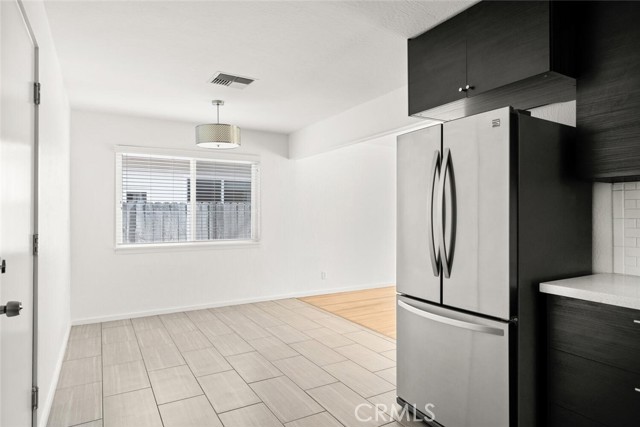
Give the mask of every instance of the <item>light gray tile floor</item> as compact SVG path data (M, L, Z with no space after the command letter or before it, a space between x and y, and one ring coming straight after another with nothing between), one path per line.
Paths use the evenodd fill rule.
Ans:
M355 344L337 348L336 351L351 360L373 372L394 367L395 367L395 362L359 344Z
M159 406L161 417L165 427L223 427L217 415L205 395L195 397L177 401Z
M120 320L73 327L48 423L48 427L252 427L307 427L400 426L389 416L377 420L359 421L355 415L356 406L368 402L395 406L395 340L295 299L286 299L187 312ZM373 416L373 408L360 410Z
M250 352L231 356L227 358L230 363L233 367L247 383L250 383L267 379L283 375L272 363L267 360L258 352Z

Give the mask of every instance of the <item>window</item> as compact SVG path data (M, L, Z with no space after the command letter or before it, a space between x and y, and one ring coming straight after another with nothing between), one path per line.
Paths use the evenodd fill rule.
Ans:
M128 246L150 244L220 241L257 241L258 161L183 157L119 151L116 155L116 174L117 178L116 205L117 230L116 241L118 246Z

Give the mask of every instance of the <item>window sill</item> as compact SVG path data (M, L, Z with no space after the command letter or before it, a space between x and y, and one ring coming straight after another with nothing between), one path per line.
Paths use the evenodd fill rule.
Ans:
M129 254L148 253L172 251L212 250L227 249L241 249L256 248L260 246L260 241L256 240L236 241L228 240L226 241L187 242L179 243L136 244L134 245L116 245L114 249L117 254Z

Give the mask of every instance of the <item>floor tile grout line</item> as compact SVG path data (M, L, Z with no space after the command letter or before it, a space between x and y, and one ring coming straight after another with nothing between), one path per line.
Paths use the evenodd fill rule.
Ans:
M303 358L321 370L336 381L329 383L330 384L332 384L336 382L341 382L340 380L335 377L335 376L328 372L324 368L324 367L317 364L309 359L305 356L301 355L293 357L301 357ZM295 383L295 382L291 377L290 379ZM329 365L325 365L323 366L328 366ZM284 360L286 359L282 359L280 360ZM324 384L324 385L328 385L328 384ZM317 387L312 387L315 388Z
M208 396L207 396L205 391L200 382L188 363L188 362L184 357L184 355L182 351L176 344L173 338L169 332L169 336L174 345L177 349L184 361L187 368L193 377L201 391L202 391L202 395L204 395L212 409L218 418L218 419L222 425L223 424L219 417L219 416ZM164 420L162 420L162 414L160 410L159 406L156 399L156 404L162 421L164 426ZM195 324L195 322L193 322L197 329L200 330L200 328L196 325ZM210 341L210 343L215 350L215 346ZM205 337L208 341L208 339L205 334ZM191 397L195 397L197 396L193 396ZM161 321L162 323L162 318Z
M273 364L273 361L270 361L260 353L256 350L253 352L249 352L236 355L227 356L223 356L227 361L243 380L247 385L258 382L280 377L281 376L286 376L278 367ZM251 353L255 353L262 357L277 370L281 374L276 376L259 380L252 381L250 382L245 379L240 373L236 367L235 367L228 358L243 355L249 354Z
M102 382L102 380L96 381L88 381L76 384L74 384L67 386L60 386L60 378L58 378L58 382L56 385L56 391L59 390L67 389L80 386ZM91 356L89 357L74 359L67 361L63 361L61 371L62 374L62 369L66 368L65 367L64 365L68 362L73 362L88 359L93 359L98 358L103 359L100 357L102 356ZM100 362L100 367L102 367L102 360Z
M382 394L380 393L376 394L372 396L366 397L361 394L345 383L341 380L337 379L336 383L340 383L342 384L357 395L362 398L366 400L377 395ZM393 390L396 390L398 388L390 383L389 384L393 386L391 390L382 393L384 393L389 392ZM328 384L321 386L313 388L318 388L323 387L327 385L335 384L335 382L333 383ZM309 391L313 389L306 390L304 391ZM336 362L339 363L344 363L342 362ZM389 382L385 380L387 383Z
M326 412L330 413L333 417L337 419L337 418L329 409L316 399L310 394L308 393L312 390L318 389L324 387L326 387L337 384L341 384L345 386L346 388L354 393L359 397L363 399L368 403L370 403L367 398L363 397L358 393L346 384L345 385L342 381L338 380L337 382L332 383L312 388L313 389L304 390L304 392L308 394L310 398L314 400L319 405L324 408Z
M199 325L200 322L196 322L192 320L195 325L197 329L197 330L201 332L205 338L212 346L215 349L224 357L220 351L215 345L213 342L202 329ZM221 319L213 313L210 309L207 309L206 308L207 312L211 313L214 317L216 319L223 324L228 328L231 330L228 325ZM221 334L220 336L229 335L227 334ZM182 350L178 349L179 350L181 354L183 354ZM232 330L234 332L231 332L235 334L235 331ZM188 314L187 317L189 317Z
M99 340L99 341L101 345L101 337L88 337L90 338L79 339L73 340L67 339L65 351L65 354L63 358L63 363L74 360L98 356L96 355L86 356L73 358L69 358L69 350L71 347L71 343L80 341Z
M235 330L230 322L231 321L224 321L226 320L222 318L218 315L219 314L214 312L213 314L222 322L228 327L232 330L238 335L241 336L241 335L236 329ZM272 334L264 328L263 328L255 322L254 322L245 315L242 313L237 313L239 314L243 317L244 317L251 323L252 323L260 329L264 330L266 331L268 335L272 336ZM233 306L228 306L231 307L235 307Z
M78 424L74 424L67 427L81 427L86 424L91 423L102 420L102 418L98 418L93 420L83 422Z
M284 426L284 424L280 420L264 401L260 398L260 402L247 405L234 409L227 411L222 412L218 414L219 419L221 415L225 413L228 413L239 410L248 408L252 406L263 405L273 416L279 422ZM225 424L220 420L223 425Z
M284 376L288 379L294 384L305 394L321 408L323 409L323 411L306 416L291 420L286 422L282 422L283 425L316 415L317 415L323 412L327 412L329 414L335 419L335 416L329 412L329 410L325 407L312 396L307 393L307 391L295 383L292 379L288 377L285 373ZM337 380L333 382L328 384L322 385L324 386L338 383L342 381ZM264 404L269 409L268 405ZM275 417L280 420L277 416ZM318 367L322 369L319 365ZM331 377L336 379L333 376ZM266 381L268 380L263 380ZM323 386L318 386L321 387Z
M175 403L184 401L197 398L200 397L205 397L206 399L206 394L204 393L193 396L191 396L178 399L160 404L157 405L159 409L162 406L170 405Z
M147 386L149 387L144 387L138 388L131 390L124 391L119 393L115 393L104 397L111 397L132 392L144 390L148 388L151 388L151 386ZM129 363L131 362L127 362L125 363ZM113 366L112 364L111 366Z
M101 329L107 329L115 327L127 326L132 325L130 317L129 319L121 319L112 321L100 322L101 326ZM129 325L120 325L108 326L104 326L106 322L107 323L124 321L128 321Z
M104 365L103 348L104 344L103 341L102 326L102 322L100 325L100 346L101 368L101 397L100 395L101 400L100 404L101 410L100 409L101 415L101 419L104 420L104 414L105 407L104 400Z
M149 384L154 400L160 421L163 427L164 427L164 422L162 418L162 415L159 409L156 396L153 387L153 385L150 378L149 371L147 368L146 362L143 355L139 340L137 330L136 332L134 327L134 334L136 338L136 342L138 346L140 352L141 358Z
M209 402L219 419L222 424L224 424L220 418L222 414L231 412L247 408L253 406L262 404L275 418L279 420L277 416L271 410L262 399L250 386L234 368L230 370L224 372L234 371L245 383L252 391L260 401L252 404L246 405L225 411L218 412L213 405L208 396L204 393L205 397L209 400ZM215 373L210 375L217 375Z
M346 426L341 422L323 406L322 405L318 403L324 410L321 412L305 416L285 423L285 425L288 424L299 421L316 416L320 415L321 414L326 413L337 422L342 426ZM383 427L385 426L380 426Z

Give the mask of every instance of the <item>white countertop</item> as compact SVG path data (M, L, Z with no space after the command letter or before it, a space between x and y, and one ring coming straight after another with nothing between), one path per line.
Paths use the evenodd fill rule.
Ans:
M595 274L579 277L543 283L540 284L540 291L544 293L556 295L623 307L640 310L640 276L636 276L617 274Z

